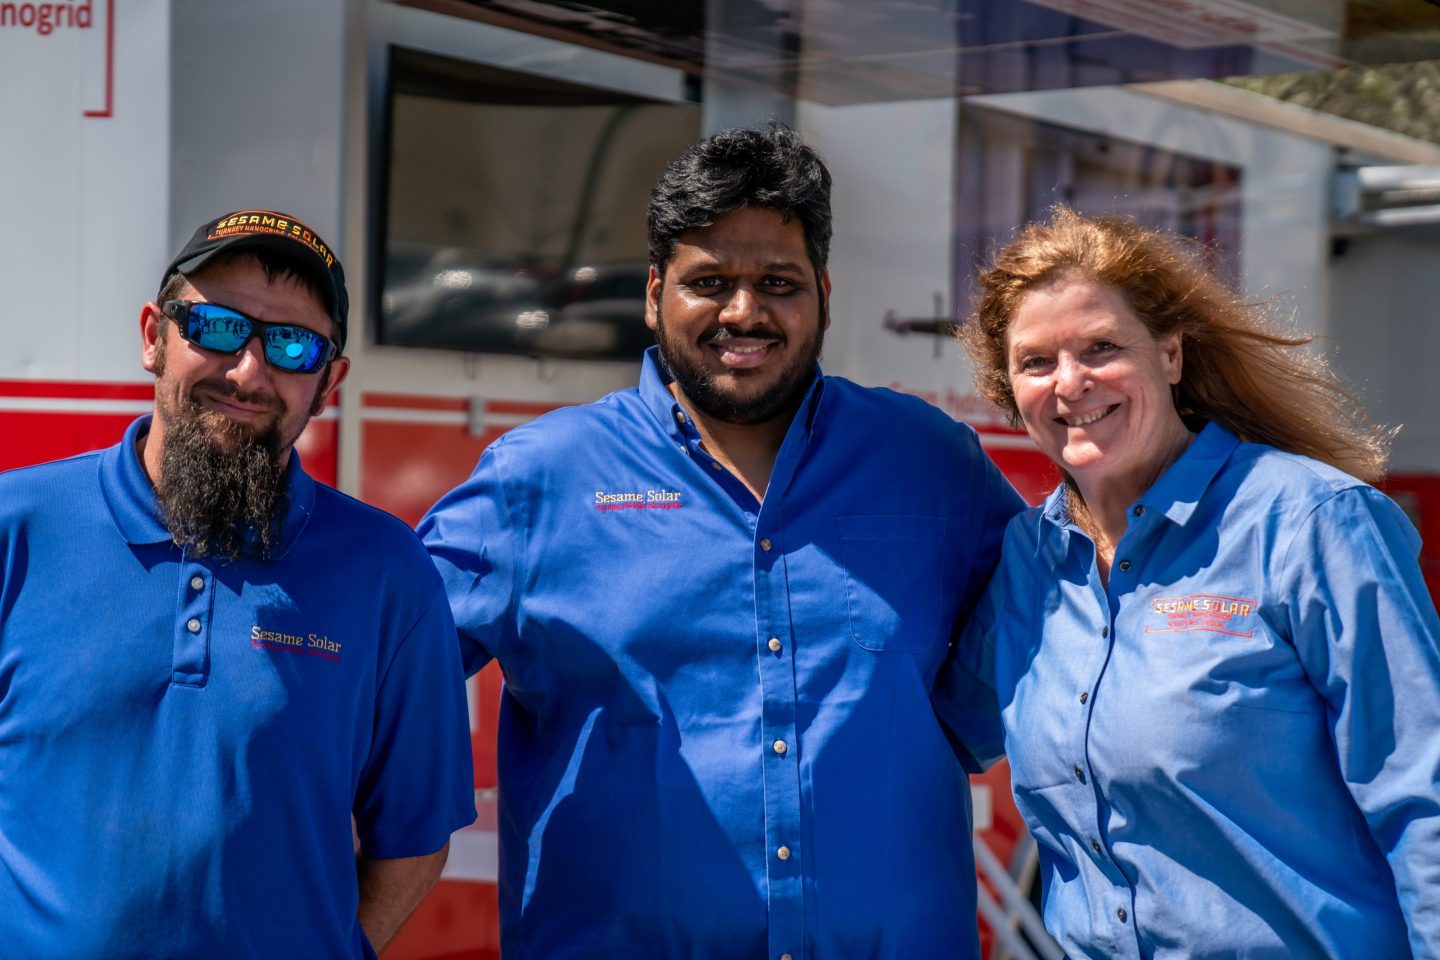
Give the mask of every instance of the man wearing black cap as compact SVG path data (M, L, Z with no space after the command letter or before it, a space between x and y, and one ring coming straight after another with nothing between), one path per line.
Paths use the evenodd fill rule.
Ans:
M135 421L115 448L0 475L0 937L6 955L33 957L370 957L383 946L440 873L451 832L474 818L463 682L449 609L437 575L416 538L402 523L309 479L293 452L294 441L347 375L343 350L348 304L340 262L313 230L283 213L244 210L204 224L166 270L159 295L140 310L143 365L155 375L155 413Z

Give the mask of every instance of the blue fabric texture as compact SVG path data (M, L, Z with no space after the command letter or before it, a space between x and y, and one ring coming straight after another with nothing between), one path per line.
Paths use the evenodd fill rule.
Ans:
M1420 538L1398 507L1374 488L1318 462L1240 440L1211 423L1131 509L1106 588L1098 576L1092 543L1069 518L1063 490L1010 523L1002 561L943 683L953 694L992 681L1003 716L1017 802L1041 850L1045 922L1071 958L1283 958L1440 956L1440 628L1416 560Z
M475 816L463 679L444 592L420 543L402 522L314 482L289 458L287 530L275 560L198 560L174 545L159 519L154 494L136 455L136 440L149 428L148 416L131 425L120 445L103 451L0 475L0 954L30 959L358 957L372 955L356 920L358 896L351 816L366 856L388 858L429 854Z
M931 686L953 636L993 569L1005 523L1023 504L983 453L974 432L917 399L817 375L784 440L762 505L708 454L663 379L652 349L637 387L512 430L487 448L470 480L442 499L419 527L450 592L468 671L498 658L505 676L499 741L502 947L507 960L575 957L780 958L977 956L967 774L930 704Z

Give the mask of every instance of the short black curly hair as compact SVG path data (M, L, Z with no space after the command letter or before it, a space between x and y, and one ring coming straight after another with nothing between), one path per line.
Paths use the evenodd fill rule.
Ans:
M733 128L697 141L665 169L651 193L647 214L650 264L662 275L672 257L679 237L688 230L702 228L743 207L773 208L787 220L797 217L803 229L808 254L817 272L826 268L832 231L830 200L831 177L819 154L785 124L772 122L763 128Z

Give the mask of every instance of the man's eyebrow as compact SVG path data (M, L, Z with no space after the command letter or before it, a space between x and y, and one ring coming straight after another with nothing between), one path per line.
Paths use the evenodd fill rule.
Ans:
M727 269L727 265L717 258L709 257L704 257L692 261L684 266L679 272L685 276L691 276L712 271L722 271ZM759 264L758 268L761 272L770 273L786 273L804 276L806 272L805 266L799 262L786 260L775 260Z

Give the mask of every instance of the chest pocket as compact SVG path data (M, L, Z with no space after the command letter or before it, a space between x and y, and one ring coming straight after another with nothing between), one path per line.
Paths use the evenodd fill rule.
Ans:
M876 652L897 650L928 651L948 643L947 625L941 623L944 604L944 518L904 515L856 515L837 517L845 579L846 601L853 640L862 648Z

